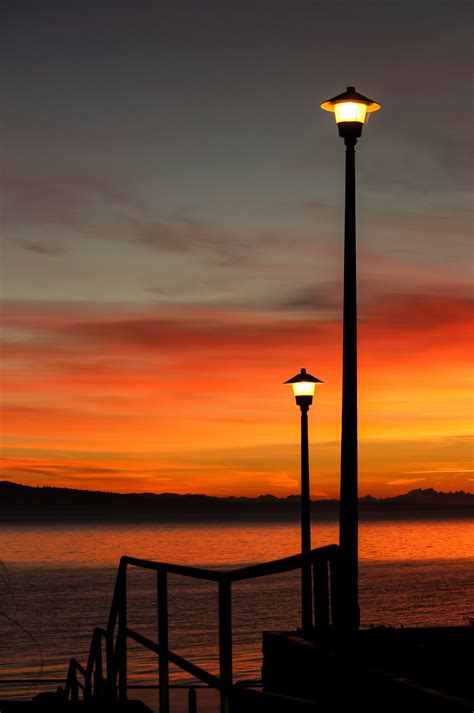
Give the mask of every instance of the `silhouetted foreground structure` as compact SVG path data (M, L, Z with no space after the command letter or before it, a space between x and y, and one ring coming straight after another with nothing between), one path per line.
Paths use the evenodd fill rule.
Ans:
M86 668L73 659L70 664L65 691L65 699L77 700L80 687L86 700L101 698L104 702L113 702L118 693L118 700L124 702L127 698L127 641L132 640L158 655L159 666L159 687L160 713L169 713L169 662L173 664L197 679L220 692L222 713L229 711L229 706L240 699L242 689L234 682L232 651L232 583L287 572L309 565L318 584L315 588L315 626L327 627L332 622L336 623L338 615L337 580L338 546L332 545L287 558L232 570L222 571L123 557L120 563L107 629L95 629ZM218 590L219 642L219 677L213 674L185 658L170 650L168 640L168 574L215 582ZM129 627L127 623L127 571L130 566L155 571L157 575L158 638L156 642ZM195 710L193 696L191 692L189 709ZM260 692L254 695L265 698L267 694ZM104 643L106 668L104 672Z
M376 713L424 712L431 713L442 712L473 711L473 668L474 628L466 627L406 628L393 629L381 627L356 632L352 643L344 643L335 631L329 632L327 637L316 635L313 641L305 641L291 632L264 632L263 643L264 657L263 684L267 690L282 694L288 694L296 690L301 698L313 700L313 711L335 712L346 710L359 710Z

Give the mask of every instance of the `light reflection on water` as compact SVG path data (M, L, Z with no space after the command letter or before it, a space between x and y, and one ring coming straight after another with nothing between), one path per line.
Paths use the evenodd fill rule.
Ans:
M45 677L64 677L70 656L85 660L94 626L105 626L110 605L118 560L121 554L205 566L228 566L277 558L297 552L300 536L296 523L263 525L250 524L165 526L147 525L8 526L0 530L0 552L7 569L0 583L0 613L18 621L39 644L36 648L27 634L5 618L0 617L0 672L3 677L37 675L42 657ZM474 587L472 568L474 557L474 524L467 519L372 520L361 524L361 555L360 598L363 623L392 625L463 624L465 616L474 616ZM259 676L261 631L267 628L295 628L299 622L299 576L298 572L236 584L233 592L235 669L239 678ZM217 598L215 585L170 576L170 647L212 671L217 671ZM129 625L156 640L155 574L134 569L129 576ZM157 674L156 657L132 646L130 654L130 671L135 682ZM328 521L313 527L313 545L323 545L337 541L337 523ZM174 670L173 677L185 678Z
M0 550L2 559L8 563L32 563L36 565L79 564L95 565L116 564L122 554L157 560L199 565L234 565L280 558L298 551L300 537L297 523L251 524L156 524L56 525L47 523L4 526L0 531ZM468 519L398 519L362 521L360 525L360 558L370 560L410 560L474 558L474 523ZM338 526L336 520L326 520L312 526L312 546L323 546L338 541Z

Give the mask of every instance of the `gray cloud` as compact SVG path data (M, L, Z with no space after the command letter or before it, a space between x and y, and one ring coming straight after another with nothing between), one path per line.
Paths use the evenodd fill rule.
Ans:
M137 203L130 195L93 176L32 176L4 175L0 182L3 198L2 219L6 238L27 250L46 256L68 251L67 240L72 232L95 238L103 237L98 216L101 212L115 221L120 211L136 209Z
M191 255L195 254L211 262L223 265L230 264L246 265L252 263L255 258L255 249L249 241L241 236L218 229L207 222L187 215L177 216L176 214L172 217L164 217L156 219L144 217L127 219L125 227L125 238L158 252L169 252L184 255Z
M342 283L338 282L320 283L313 287L305 287L298 290L287 293L285 296L276 298L272 303L272 307L277 310L281 309L285 311L309 311L315 314L332 320L341 314L342 304Z
M4 196L3 221L6 239L22 248L39 256L49 256L71 251L75 232L92 240L121 242L137 244L154 252L182 255L195 255L209 263L220 265L254 265L261 241L213 225L209 222L175 209L168 214L160 214L146 206L137 198L111 184L91 176L42 176L31 177L5 176L0 183Z
M54 242L46 242L46 240L36 240L20 239L16 242L27 251L44 256L55 256L67 253L68 251L65 246L61 246Z

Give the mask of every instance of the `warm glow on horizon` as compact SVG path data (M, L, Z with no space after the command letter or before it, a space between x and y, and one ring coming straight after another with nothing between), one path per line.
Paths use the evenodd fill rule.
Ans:
M5 344L4 397L4 451L3 478L31 485L52 485L100 490L209 493L223 496L271 493L281 497L299 492L299 418L282 382L298 362L316 363L325 383L309 415L312 497L338 497L339 487L341 380L341 330L338 319L315 322L309 331L307 318L250 315L233 310L182 308L162 318L147 309L121 316L111 307L96 312L44 307L32 313L12 307L4 317L11 340ZM359 347L360 493L386 497L417 487L472 491L470 370L472 314L465 299L425 298L423 320L415 307L421 298L416 296L378 301L362 312ZM295 347L295 336L305 332L305 344Z

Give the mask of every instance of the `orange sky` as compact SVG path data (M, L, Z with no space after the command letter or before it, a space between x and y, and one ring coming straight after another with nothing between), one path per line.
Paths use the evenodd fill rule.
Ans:
M4 350L8 365L4 381L7 404L4 423L6 443L3 477L25 483L126 491L202 492L221 495L273 493L281 496L298 492L298 463L299 413L289 388L281 383L304 366L325 382L318 390L310 415L313 497L338 496L340 406L341 336L338 321L253 314L223 309L185 307L162 309L99 308L11 306L6 315L7 330L11 337ZM377 300L363 307L360 328L360 493L384 496L417 487L472 490L473 477L470 440L471 394L469 388L472 317L467 300L461 298L414 295Z

